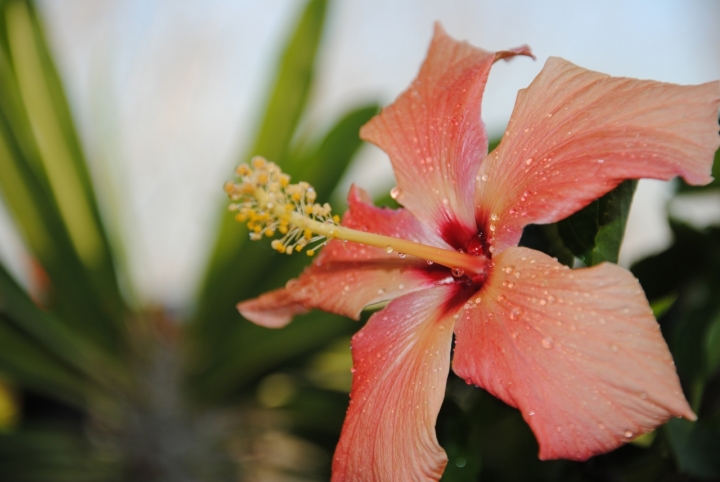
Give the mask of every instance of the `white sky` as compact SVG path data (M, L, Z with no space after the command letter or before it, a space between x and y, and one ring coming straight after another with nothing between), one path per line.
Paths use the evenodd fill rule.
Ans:
M288 30L304 2L293 0L104 0L44 0L41 5L56 56L106 210L122 234L132 280L145 300L179 306L193 294L203 267L223 197L222 186L255 131L254 123L267 93L270 74ZM390 102L415 76L430 39L434 20L441 20L449 34L490 50L529 44L538 58L536 62L523 58L496 65L487 87L482 113L491 134L500 135L509 116L517 90L526 86L539 71L548 55L561 56L581 66L610 74L690 84L720 79L720 2L709 0L642 1L526 0L337 0L331 8L307 130L318 132L347 109L364 101ZM662 182L641 183L640 202L634 206L622 259L626 261L661 248L670 240L662 209L668 190ZM368 146L348 177L378 194L393 185L388 158ZM8 216L0 205L0 254L20 277L26 266L20 240L9 228Z

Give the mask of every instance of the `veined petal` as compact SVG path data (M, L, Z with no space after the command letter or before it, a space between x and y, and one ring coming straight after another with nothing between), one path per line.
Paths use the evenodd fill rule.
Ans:
M478 226L486 232L492 224L496 231L490 233L496 253L518 242L524 226L531 223L551 223L566 217L617 186L622 180L645 178L669 179L679 175L691 184L704 184L713 179L710 175L714 154L720 144L718 133L718 110L720 103L720 81L696 86L682 86L657 82L613 77L584 69L558 58L550 58L539 75L528 88L519 93L512 117L500 146L481 165L476 197Z
M571 270L544 254L525 248L509 248L494 258L496 263L479 295L482 299L470 319L460 318L456 328L457 340L453 368L458 375L486 389L509 404L520 409L539 441L541 459L563 458L581 460L609 451L641 434L649 432L672 416L696 419L683 395L671 356L637 280L627 271L615 265L603 264L590 268Z
M493 53L474 47L465 42L458 42L447 35L440 25L436 24L434 36L426 59L418 75L408 90L361 129L361 138L377 145L389 155L397 181L396 199L426 225L436 228L456 249L465 247L467 240L476 233L473 199L477 170L487 151L488 140L480 115L481 100L491 66L496 60L517 55L531 55L527 47Z
M243 316L254 323L271 328L278 328L287 324L294 315L316 308L357 319L365 306L394 298L403 294L431 286L449 276L446 268L428 265L425 261L414 258L401 259L397 254L389 254L381 249L333 239L320 253L299 278L289 281L285 288L269 292L257 298L239 303L237 307ZM362 189L352 186L348 198L349 208L341 224L354 229L410 240L435 247L449 248L442 239L415 219L411 213L403 209L395 210L373 206L370 197Z
M383 310L374 314L363 329L352 338L354 374L350 405L333 461L333 482L424 481L438 481L447 462L446 454L438 444L435 433L435 424L444 396L449 367L453 322L444 305L456 291L452 285L444 285L406 295L393 301Z

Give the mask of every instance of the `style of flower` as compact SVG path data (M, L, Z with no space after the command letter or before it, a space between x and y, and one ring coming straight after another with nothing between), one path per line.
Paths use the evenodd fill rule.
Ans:
M682 177L691 184L707 184L714 152L720 144L717 121L720 102L720 81L692 87L613 77L584 69L558 58L550 58L530 87L520 92L502 143L487 156L488 139L480 118L481 98L491 66L498 60L531 53L527 47L492 53L452 39L437 25L427 58L411 87L360 130L362 138L382 148L390 157L398 184L391 194L404 207L396 210L375 208L365 191L352 186L343 223L333 222L328 207L314 204L314 193L308 185L291 185L276 166L256 158L255 169L243 167L242 182L227 185L240 220L248 220L256 238L279 230L286 237L272 243L277 250L291 253L321 242L327 244L307 270L285 287L237 305L247 320L276 329L312 307L357 318L365 306L390 300L352 339L354 374L350 404L333 463L333 481L401 481L439 480L447 461L434 430L452 360L454 373L518 408L538 439L541 459L584 459L613 449L674 417L696 418L683 395L671 356L638 281L625 269L609 263L571 270L541 252L517 246L524 226L560 221L628 179ZM457 341L451 357L453 332Z

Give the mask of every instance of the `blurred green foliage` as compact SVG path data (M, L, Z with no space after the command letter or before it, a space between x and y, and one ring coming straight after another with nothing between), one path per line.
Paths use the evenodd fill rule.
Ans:
M120 481L328 480L331 457L347 410L350 369L349 337L367 320L367 312L359 324L327 313L309 312L282 330L267 330L240 319L234 303L283 284L302 270L306 257L284 257L260 243L247 243L247 231L219 205L217 235L190 319L178 320L161 311L128 305L117 283L118 240L109 239L68 105L33 3L27 0L0 0L0 192L36 264L32 294L22 289L0 263L0 481ZM437 425L437 434L450 459L443 481L599 481L712 480L720 475L720 225L701 230L673 221L674 244L664 252L640 262L633 268L652 303L673 353L687 395L700 418L696 424L676 419L650 436L584 463L537 460L537 442L517 411L451 374ZM377 105L361 105L339 117L324 133L299 131L309 96L313 93L314 70L328 6L326 0L309 0L288 37L253 142L238 162L260 154L281 165L284 171L315 186L319 199L328 199L361 145L357 130L379 110ZM616 261L635 184L628 182L571 217L551 226L528 226L521 243L551 254L567 265ZM717 183L705 188L680 187L681 192L719 188Z

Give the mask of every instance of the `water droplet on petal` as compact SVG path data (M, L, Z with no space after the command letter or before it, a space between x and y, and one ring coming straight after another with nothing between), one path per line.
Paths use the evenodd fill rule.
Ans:
M522 309L519 307L514 307L510 314L510 318L513 320L517 320L521 318L524 313Z
M504 267L503 270L505 273L510 274L514 271L515 267L511 265Z
M490 220L496 221L500 218L499 217L497 213L492 213L490 217L492 219Z
M455 277L460 277L464 275L464 270L461 268L453 268L452 271L452 275Z
M553 348L554 344L554 341L552 337L545 337L541 342L541 344L545 349L549 349Z
M392 199L396 200L401 196L402 192L402 190L401 189L397 187L393 187L390 192Z
M530 416L534 416L535 415L535 411L531 411L527 414Z
M530 165L533 161L534 160L531 156L530 158L528 158L525 162L526 165Z
M481 178L484 182L488 181L489 177L487 174L483 174Z
M624 436L627 438L631 438L633 436L633 432L631 430L627 430L624 432Z
M498 296L497 299L498 302L502 302L506 300L506 297L502 294Z
M597 162L601 164L605 162L604 161L603 159L599 159Z
M428 265L432 265L435 263L431 260L426 260L426 262Z
M407 256L403 253L398 253L399 258L404 258Z
M617 353L619 351L619 347L617 345L613 344L610 347L613 352Z
M391 253L393 252L393 248L391 246L387 246L385 249L386 253L390 254Z
M354 367L352 367L350 371L354 374L356 372L356 368Z
M603 430L605 429L605 425L602 423L598 423L597 425L599 429Z

